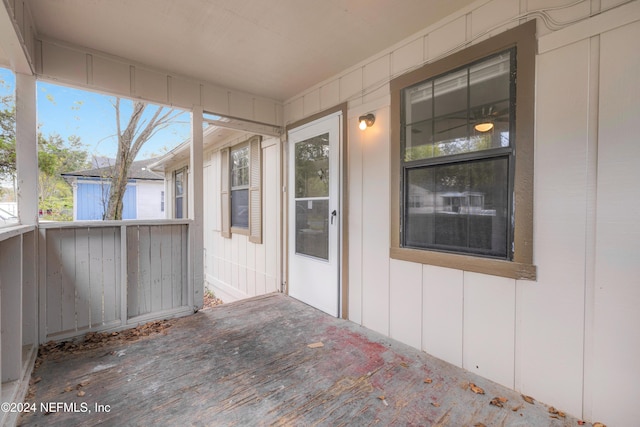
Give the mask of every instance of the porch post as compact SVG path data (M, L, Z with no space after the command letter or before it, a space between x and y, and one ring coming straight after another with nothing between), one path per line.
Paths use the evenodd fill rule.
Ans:
M37 136L36 107L36 81L35 76L16 73L16 162L18 215L22 224L27 225L36 225L38 221L38 171Z
M191 169L190 173L191 177L188 181L188 210L191 214L192 222L189 227L189 272L188 284L189 306L199 309L203 307L204 277L203 218L204 214L203 203L203 107L195 106L192 111L190 161Z

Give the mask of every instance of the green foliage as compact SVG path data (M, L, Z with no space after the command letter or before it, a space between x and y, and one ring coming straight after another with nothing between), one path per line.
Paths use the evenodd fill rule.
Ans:
M88 168L87 153L79 137L71 136L65 141L62 137L56 134L45 136L38 132L38 162L39 208L43 213L44 219L59 220L72 220L73 204L73 194L71 188L59 174ZM15 177L16 167L15 111L15 104L12 96L5 96L0 101L2 105L0 111L0 178L9 179Z
M39 207L43 212L45 218L55 220L71 220L73 208L73 195L70 187L61 176L62 173L88 168L87 154L78 136L70 136L66 142L57 133L45 137L39 133L38 138L39 190ZM46 214L51 211L51 215Z
M0 174L0 178L11 178L15 173L15 162L16 158L15 143L15 104L12 96L4 96L0 98Z

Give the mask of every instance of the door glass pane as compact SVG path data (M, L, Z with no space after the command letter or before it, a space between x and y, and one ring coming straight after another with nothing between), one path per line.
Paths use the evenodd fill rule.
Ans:
M329 134L326 133L295 144L295 198L318 197L329 197Z
M405 245L409 247L437 249L447 251L463 252L505 258L507 254L508 206L508 196L504 182L508 182L508 157L493 159L412 169L407 171L407 196L405 200Z
M326 260L329 258L329 249L328 244L329 236L328 232L329 204L329 200L298 200L296 204L296 253Z

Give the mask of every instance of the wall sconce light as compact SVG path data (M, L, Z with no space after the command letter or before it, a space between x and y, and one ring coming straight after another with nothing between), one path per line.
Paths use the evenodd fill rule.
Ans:
M491 122L480 122L482 123L478 123L473 127L479 132L487 132L494 128L494 124Z
M359 128L364 131L367 127L371 127L375 122L375 115L371 113L367 114L359 117Z

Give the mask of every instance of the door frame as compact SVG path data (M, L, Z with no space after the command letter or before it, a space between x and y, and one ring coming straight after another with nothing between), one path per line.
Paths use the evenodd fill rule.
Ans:
M281 147L281 182L284 183L281 211L282 215L281 229L283 230L281 243L282 253L282 262L283 292L289 295L289 207L290 191L288 187L289 177L289 156L290 142L288 138L289 131L338 112L342 114L342 126L339 144L339 204L341 213L338 217L339 254L339 287L340 291L339 318L348 319L349 293L348 278L349 274L348 251L348 217L349 213L348 176L348 116L347 103L343 103L292 123L286 126Z

